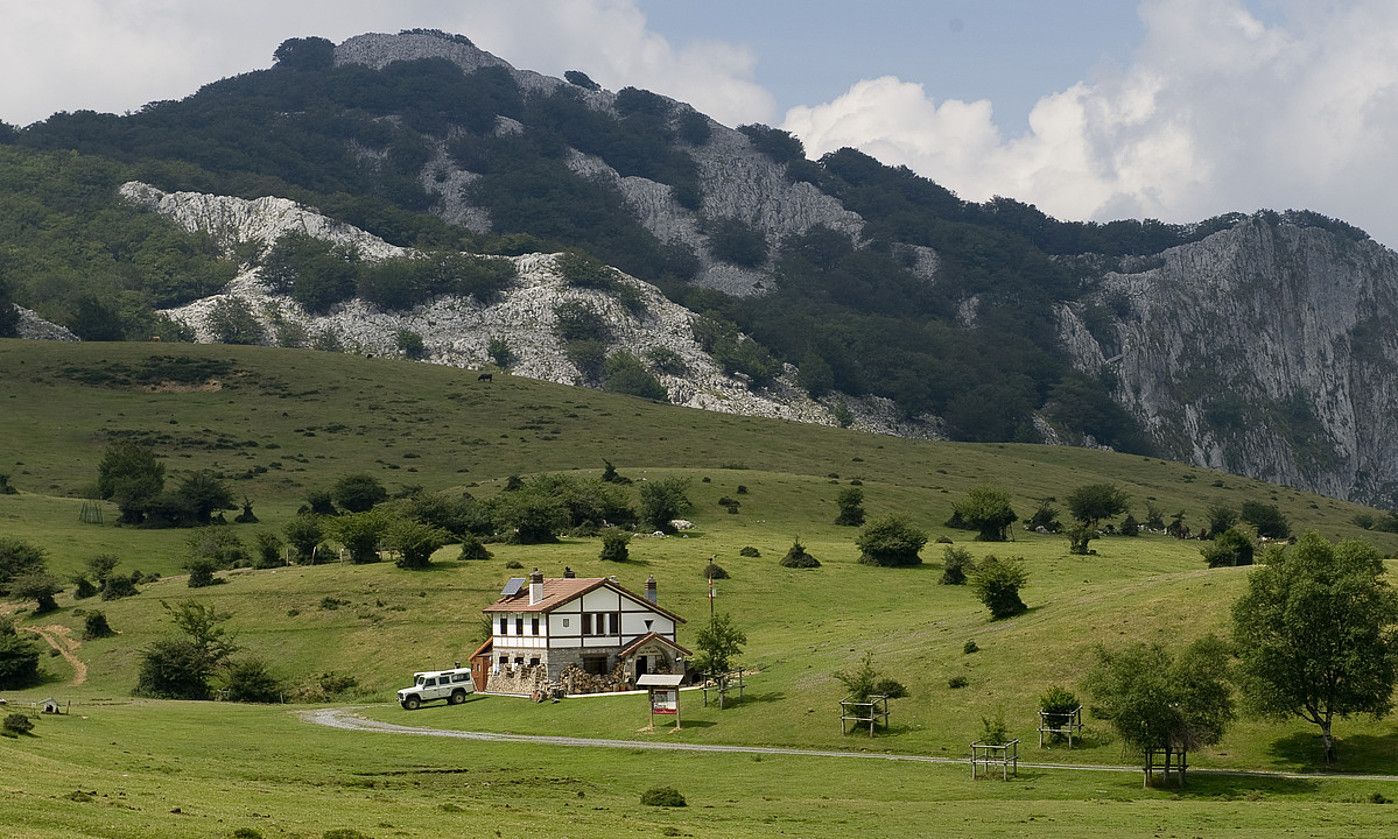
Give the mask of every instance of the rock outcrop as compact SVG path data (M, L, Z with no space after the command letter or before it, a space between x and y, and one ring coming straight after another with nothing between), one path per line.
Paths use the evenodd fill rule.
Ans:
M1142 422L1164 453L1182 460L1341 497L1392 504L1398 475L1398 334L1398 255L1378 244L1260 214L1232 228L1107 273L1086 306L1095 306L1092 331L1083 305L1060 309L1060 334L1077 367L1094 374L1106 369L1117 383L1117 399Z
M485 305L465 296L443 296L405 312L386 312L358 298L336 306L326 315L312 315L287 296L275 294L261 282L258 267L247 267L220 293L162 313L190 327L199 342L214 341L208 317L219 302L233 296L245 302L263 325L270 341L290 323L299 335L330 335L346 350L374 356L398 356L398 334L406 329L422 336L428 361L467 368L488 366L491 339L504 339L515 357L511 373L574 386L586 384L555 332L558 304L577 300L604 317L614 334L610 349L628 351L642 360L658 349L675 354L686 369L682 374L656 373L672 403L711 411L786 419L824 425L838 425L845 408L852 428L911 437L940 437L935 418L905 422L887 399L831 396L817 402L796 386L793 366L768 388L751 389L742 376L727 374L693 338L694 313L669 300L651 284L619 273L619 281L635 290L643 308L627 307L611 293L569 286L557 269L556 254L535 254L512 257L518 276L498 299ZM284 233L297 232L356 248L363 259L376 261L411 254L355 227L332 220L294 202L277 198L245 199L189 193L167 193L135 181L120 188L123 198L136 205L165 215L188 230L207 232L230 251L241 242L273 243Z
M79 341L78 337L69 329L41 318L33 311L17 304L15 308L19 314L16 337L23 339L33 340Z

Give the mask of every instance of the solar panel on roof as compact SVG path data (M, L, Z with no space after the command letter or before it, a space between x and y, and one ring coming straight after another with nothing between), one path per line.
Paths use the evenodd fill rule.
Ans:
M518 594L523 587L527 582L527 578L510 578L502 589L501 596L508 597Z

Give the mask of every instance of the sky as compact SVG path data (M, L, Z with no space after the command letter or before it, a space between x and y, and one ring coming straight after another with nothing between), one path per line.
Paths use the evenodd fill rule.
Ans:
M612 90L631 84L682 99L729 125L762 121L795 132L812 157L849 145L932 178L972 201L1004 194L1066 219L1150 217L1182 223L1233 210L1307 208L1351 221L1389 245L1398 245L1398 218L1390 209L1398 179L1398 49L1398 4L1389 0L864 0L693 0L239 0L0 0L0 120L24 125L59 110L126 111L153 100L182 97L215 78L270 65L272 50L286 37L315 34L337 40L359 33L422 26L460 32L517 66L557 75L578 67Z

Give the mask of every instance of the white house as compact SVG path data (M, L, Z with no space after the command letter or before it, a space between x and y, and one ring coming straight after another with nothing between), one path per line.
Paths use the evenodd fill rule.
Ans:
M655 577L648 578L644 598L624 588L614 577L580 578L567 568L562 578L546 578L536 567L529 578L511 578L498 600L483 610L491 622L493 636L472 654L472 670L478 689L505 692L531 692L546 683L561 684L567 692L616 689L631 686L637 677L649 673L682 673L690 652L676 642L676 627L684 619L658 605Z

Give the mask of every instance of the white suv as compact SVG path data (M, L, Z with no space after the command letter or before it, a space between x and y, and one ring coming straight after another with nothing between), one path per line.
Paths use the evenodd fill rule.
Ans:
M449 705L458 705L464 702L468 694L474 693L474 686L470 669L452 669L441 671L418 672L414 674L413 686L397 691L397 697L400 704L405 710L416 710L422 703L441 699L445 699Z

